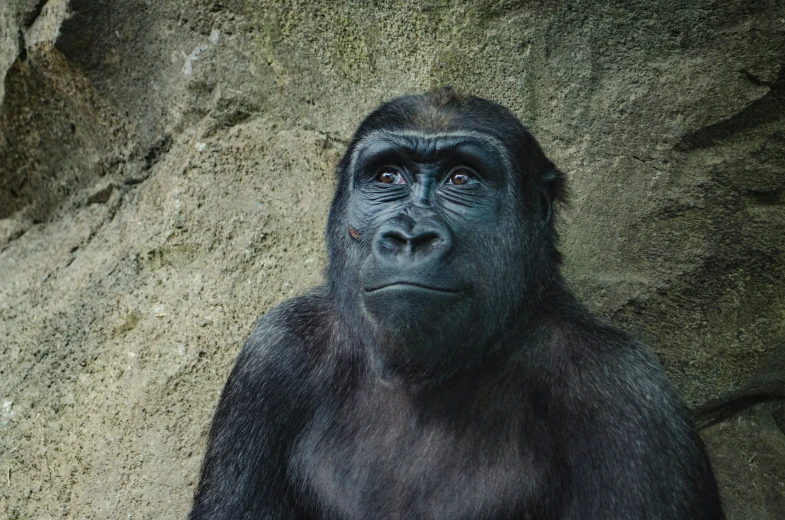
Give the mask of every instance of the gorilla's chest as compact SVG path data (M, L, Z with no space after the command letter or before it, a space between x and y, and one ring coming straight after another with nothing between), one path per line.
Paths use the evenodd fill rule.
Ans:
M299 439L294 451L293 470L326 517L346 519L394 519L527 518L526 513L542 509L545 490L555 487L548 480L552 474L550 449L545 432L539 432L536 421L527 422L523 409L490 411L469 415L466 408L423 411L395 392L364 397L339 409L321 412Z

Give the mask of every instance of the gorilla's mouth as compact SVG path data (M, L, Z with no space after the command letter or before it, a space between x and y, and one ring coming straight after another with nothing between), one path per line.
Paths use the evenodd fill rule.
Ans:
M458 289L433 286L415 282L402 282L393 282L369 288L364 289L366 293L377 293L386 291L399 289L406 290L415 290L440 293L455 294L462 292Z

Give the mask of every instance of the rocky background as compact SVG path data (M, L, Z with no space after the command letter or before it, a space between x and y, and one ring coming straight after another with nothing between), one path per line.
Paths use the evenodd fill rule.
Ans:
M323 229L338 159L361 117L383 100L447 84L508 105L529 127L571 182L574 202L560 217L568 281L590 308L651 344L689 407L711 452L730 519L785 519L785 1L440 1L344 2L220 0L3 0L0 4L0 519L181 519L189 509L212 411L231 364L256 318L278 302L322 282L324 263Z

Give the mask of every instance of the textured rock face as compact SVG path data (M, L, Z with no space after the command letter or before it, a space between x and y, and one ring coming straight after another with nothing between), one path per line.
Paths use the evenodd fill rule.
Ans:
M232 362L255 319L274 304L321 282L324 263L322 231L333 184L333 169L358 121L381 100L446 84L507 104L531 129L549 155L570 177L574 201L560 216L567 278L588 307L651 343L694 415L712 455L731 519L776 519L785 511L785 35L785 5L781 2L542 2L394 2L372 8L369 2L318 2L11 0L0 7L0 518L181 518L188 509L213 408Z

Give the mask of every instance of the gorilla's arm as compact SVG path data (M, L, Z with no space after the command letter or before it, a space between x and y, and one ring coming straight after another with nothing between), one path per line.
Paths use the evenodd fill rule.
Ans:
M570 441L573 490L580 495L574 503L581 505L569 518L584 519L588 518L623 519L642 518L684 520L719 520L723 518L718 491L702 441L691 427L681 402L646 346L634 340L620 342L596 357L586 357L595 363L574 383L573 392L581 397L573 403L573 416L581 417Z
M273 310L260 321L246 342L223 391L214 418L194 504L189 520L206 519L240 520L265 518L282 520L298 518L297 507L287 483L287 464L291 441L304 423L306 414L300 398L307 379L302 372L296 336L289 331L286 322L297 302L292 300Z

